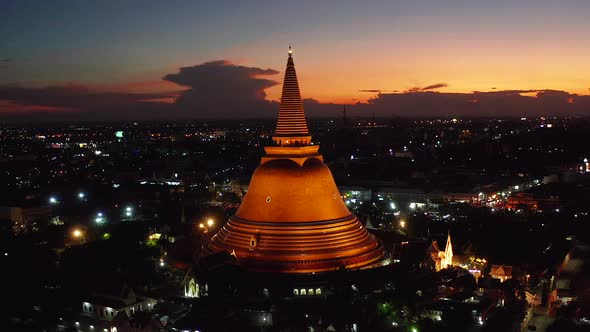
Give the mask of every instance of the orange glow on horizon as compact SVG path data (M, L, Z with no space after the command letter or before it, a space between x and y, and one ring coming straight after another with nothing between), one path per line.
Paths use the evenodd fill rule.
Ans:
M0 113L21 113L44 112L71 112L78 111L75 109L62 107L58 107L42 105L24 105L18 104L10 100L0 100Z
M378 92L362 92L359 90L381 90L385 93L398 93L417 87L423 87L439 83L449 85L432 91L451 93L470 93L474 91L531 90L561 90L573 94L586 95L590 93L590 78L582 73L590 73L590 46L560 37L552 41L534 41L524 44L519 40L507 40L498 36L490 36L485 40L476 34L465 32L462 39L446 36L435 36L415 41L410 36L400 37L397 43L382 44L377 38L358 41L353 50L347 42L332 42L329 47L312 44L295 45L297 50L293 55L299 79L305 83L301 91L302 98L307 99L311 98L323 103L353 104L366 101L376 96ZM279 81L284 73L281 63L276 58L277 48L266 45L256 45L256 51L265 54L258 57L242 55L243 49L233 48L227 52L237 53L239 57L250 59L246 65L277 69L281 73L269 78ZM266 89L267 99L280 101L281 84ZM433 48L437 49L436 57L431 54Z

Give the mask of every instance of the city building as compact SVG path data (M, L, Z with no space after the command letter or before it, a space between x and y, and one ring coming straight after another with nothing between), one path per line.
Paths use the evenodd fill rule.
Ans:
M49 206L35 206L24 205L20 206L10 206L0 207L0 221L10 222L10 227L14 233L20 233L36 229L38 227L38 223L42 221L48 221L52 215L52 208Z
M500 265L492 265L490 273L490 276L493 278L498 279L502 282L512 278L512 274L513 270L512 266Z

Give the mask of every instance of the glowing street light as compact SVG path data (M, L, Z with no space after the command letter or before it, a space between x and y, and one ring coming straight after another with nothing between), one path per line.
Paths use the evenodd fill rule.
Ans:
M49 203L54 205L58 203L58 201L57 197L53 196L52 195L49 199Z
M214 220L211 218L210 217L207 221L207 225L210 227L212 227L214 224Z
M73 230L72 234L74 238L79 238L83 237L83 232L81 230L77 229L76 229L74 230Z
M131 206L127 206L125 209L125 216L128 217L132 217L133 213L133 208Z
M79 192L78 195L77 195L80 200L84 200L85 198L85 193L83 192Z
M400 220L399 224L401 228L405 228L406 224L405 220Z
M98 212L96 216L95 221L97 224L101 224L104 223L105 219L104 214L102 212Z

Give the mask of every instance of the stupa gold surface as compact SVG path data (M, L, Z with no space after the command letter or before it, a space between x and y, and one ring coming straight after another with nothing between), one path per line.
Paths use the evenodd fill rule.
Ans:
M250 270L269 272L304 273L329 271L344 268L362 268L376 264L383 259L384 252L381 243L368 233L356 216L348 210L341 197L332 175L318 151L319 146L312 145L300 93L291 50L290 49L285 75L277 124L272 146L265 147L265 155L252 177L248 191L236 213L212 239L208 250L233 252L242 266Z

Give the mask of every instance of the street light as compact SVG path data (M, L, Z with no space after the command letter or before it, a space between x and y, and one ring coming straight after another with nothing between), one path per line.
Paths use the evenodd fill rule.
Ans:
M78 195L77 195L80 200L83 200L85 197L85 193L83 192L79 192Z
M78 238L82 237L83 236L83 232L81 230L77 229L75 229L72 233L73 237Z
M405 220L400 220L399 224L401 228L405 228L406 224Z
M127 206L125 209L125 216L127 217L131 217L133 214L133 208L131 206Z
M210 217L207 221L207 225L210 227L212 227L214 224L214 220L211 218Z
M104 214L102 212L98 212L96 216L95 221L98 224L100 224L104 222L105 221Z
M54 196L51 196L49 199L49 203L54 205L58 203L58 199Z

